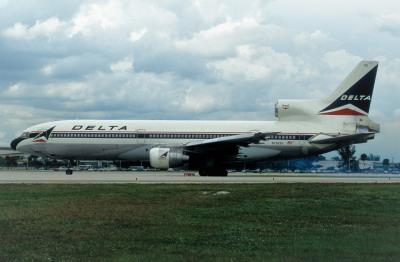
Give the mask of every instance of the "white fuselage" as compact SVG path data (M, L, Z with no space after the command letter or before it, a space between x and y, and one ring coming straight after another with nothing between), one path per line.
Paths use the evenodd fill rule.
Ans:
M30 134L31 138L21 141L17 147L18 151L60 159L121 160L145 161L149 160L149 150L154 147L161 146L175 146L184 145L193 141L240 134L259 132L278 133L259 143L240 148L240 154L233 161L260 161L275 158L296 158L332 150L332 145L317 146L311 145L308 141L311 137L319 133L336 134L342 132L336 125L321 125L320 123L292 121L190 121L114 120L66 120L46 123L29 128L24 132ZM39 139L34 139L35 134L41 132L54 127L47 140Z

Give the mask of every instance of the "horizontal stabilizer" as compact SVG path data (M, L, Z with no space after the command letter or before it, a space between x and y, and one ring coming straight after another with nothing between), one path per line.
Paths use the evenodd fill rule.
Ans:
M374 133L370 132L366 133L361 133L349 135L344 135L332 136L323 134L319 134L311 138L310 138L309 142L312 144L353 144L366 142L368 140L374 138Z

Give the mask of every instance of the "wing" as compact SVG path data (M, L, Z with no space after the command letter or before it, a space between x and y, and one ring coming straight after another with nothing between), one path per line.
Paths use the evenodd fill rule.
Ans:
M271 136L279 132L270 133L266 133L258 132L256 133L251 133L241 134L223 137L203 140L190 142L184 145L185 151L192 153L203 153L223 151L227 151L232 153L236 152L238 147L241 146L247 147L250 144L255 144L260 143L260 141L268 139Z

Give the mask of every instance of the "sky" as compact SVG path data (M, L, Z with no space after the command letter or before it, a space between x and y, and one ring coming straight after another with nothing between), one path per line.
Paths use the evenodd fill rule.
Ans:
M321 98L329 94L361 59L368 59L380 62L370 113L370 117L381 125L381 131L372 142L357 146L357 154L372 153L400 161L399 141L400 119L400 19L400 2L396 0L373 1L369 0L309 0L221 1L205 0L182 1L174 0L144 1L128 0L100 1L0 0L0 145L7 145L27 127L43 122L66 119L200 119L233 120L274 120L274 104L279 99L300 99Z

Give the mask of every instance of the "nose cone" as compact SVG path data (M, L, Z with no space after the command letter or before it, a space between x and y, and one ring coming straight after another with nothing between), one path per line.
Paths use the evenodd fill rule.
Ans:
M17 146L20 142L24 140L24 138L20 137L19 137L15 139L11 142L10 146L13 150L17 150Z

